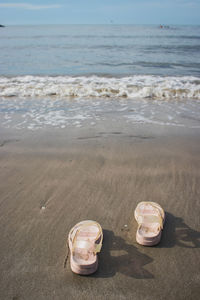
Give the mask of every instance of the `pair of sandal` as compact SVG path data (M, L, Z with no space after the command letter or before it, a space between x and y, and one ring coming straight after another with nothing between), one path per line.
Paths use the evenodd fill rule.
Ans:
M68 244L70 252L70 263L72 271L77 274L88 275L93 273L97 270L98 266L98 260L97 253L101 250L103 238L103 231L99 223L93 221L87 220L79 223L74 226L70 231L68 237ZM139 244L147 246L152 246L158 244L161 238L162 231L165 220L165 213L161 206L154 202L140 202L137 206L134 213L135 218L138 224L138 227L136 235L136 240Z

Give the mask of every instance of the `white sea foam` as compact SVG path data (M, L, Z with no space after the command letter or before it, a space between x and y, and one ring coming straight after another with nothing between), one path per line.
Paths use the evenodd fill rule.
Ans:
M110 78L93 76L89 77L44 77L27 76L11 78L0 77L0 125L8 128L27 129L34 130L45 127L54 127L63 129L70 126L77 127L81 127L90 124L94 126L101 122L107 120L118 123L121 120L133 124L153 124L163 126L172 126L196 128L200 128L200 109L199 86L200 80L196 77L169 77L147 76L137 76L118 78ZM70 89L73 90L73 96L65 91Z
M146 98L163 100L168 99L200 99L200 78L191 76L173 77L149 76L151 75L141 76L137 75L133 76L119 78L115 77L108 77L92 76L88 77L84 76L80 77L64 76L51 77L47 76L30 76L4 77L0 77L0 97L34 98L54 97L59 99L72 98L120 98L135 99Z

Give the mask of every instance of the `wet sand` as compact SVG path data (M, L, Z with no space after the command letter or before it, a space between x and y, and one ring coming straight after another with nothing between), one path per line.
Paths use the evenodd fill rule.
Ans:
M15 132L2 132L0 139L0 268L0 298L5 300L38 299L156 299L199 299L200 287L200 173L200 134L196 134L155 134L156 130L114 130L107 127L92 131L79 129L64 131ZM99 256L99 267L97 272L90 276L81 276L73 274L70 269L69 260L65 263L67 253L66 242L68 232L73 225L84 219L94 219L102 225L104 232L104 241L102 250ZM142 247L135 242L137 224L134 219L134 209L139 201L156 201L166 210L166 222L160 244L155 247Z

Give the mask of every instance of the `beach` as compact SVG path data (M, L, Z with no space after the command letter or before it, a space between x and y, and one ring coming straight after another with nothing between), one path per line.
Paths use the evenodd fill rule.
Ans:
M113 300L194 300L199 299L200 289L200 136L200 50L199 26L165 26L161 29L159 25L110 25L10 25L2 29L0 37L0 245L0 300L44 300L54 299ZM104 238L97 272L89 276L76 275L71 271L67 243L68 233L77 222L90 219L99 222L103 229ZM166 218L160 244L153 247L144 247L136 243L137 222L134 217L134 210L140 201L155 201L165 209Z
M1 130L0 151L0 190L1 194L0 225L1 245L0 250L1 290L0 299L145 299L198 299L200 275L199 266L200 256L199 252L200 242L199 224L200 164L200 137L198 132L180 129L176 132L173 128L161 128L157 126L133 126L123 127L120 133L121 124L112 128L113 124L104 122L94 129L88 127L63 130L41 130L36 132L28 131ZM99 268L95 274L88 276L82 276L71 273L66 244L69 230L78 222L86 219L95 220L101 224L104 234L103 248L99 255ZM156 201L163 207L166 213L166 220L160 244L154 247L144 247L137 244L135 238L137 224L134 218L134 209L139 201Z

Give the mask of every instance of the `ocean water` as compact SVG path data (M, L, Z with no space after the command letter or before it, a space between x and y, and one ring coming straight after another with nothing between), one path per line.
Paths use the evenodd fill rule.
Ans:
M47 26L10 26L0 29L0 122L2 126L9 128L14 127L18 129L26 128L34 130L47 126L62 128L69 126L83 126L88 122L93 126L101 121L111 117L116 120L120 118L129 123L136 124L140 123L151 124L158 124L162 126L181 126L195 128L200 128L200 26L169 26L161 28L157 26L113 25L51 25Z

